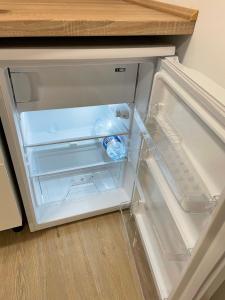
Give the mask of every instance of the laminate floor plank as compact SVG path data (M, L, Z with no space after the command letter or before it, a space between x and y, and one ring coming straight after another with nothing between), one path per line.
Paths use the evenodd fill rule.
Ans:
M136 274L132 259L130 259L128 246L123 234L122 223L120 213L115 213L109 214L37 232L31 233L27 227L21 233L15 233L11 231L0 232L0 300L93 300L143 300L138 278Z

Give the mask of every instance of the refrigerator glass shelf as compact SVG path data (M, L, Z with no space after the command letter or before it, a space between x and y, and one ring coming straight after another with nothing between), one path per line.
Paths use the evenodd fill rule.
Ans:
M137 186L141 199L139 205L145 212L149 217L157 240L164 256L169 260L176 261L185 261L190 258L190 253L186 246L179 230L173 218L157 184L152 176L151 171L148 167L146 162L142 160L140 164L139 170L137 178Z
M102 139L92 139L89 140L67 143L56 144L52 145L27 148L27 154L28 164L30 172L31 177L57 173L61 172L65 172L73 170L78 170L88 168L93 168L101 166L105 166L122 162L126 160L126 157L120 160L112 160L107 154L105 150L102 145ZM123 141L127 147L127 140L124 137Z
M102 105L90 107L84 107L35 111L21 112L20 117L21 128L23 139L23 143L25 147L30 147L75 141L91 139L113 135L127 135L129 130L131 111L127 104L117 104L113 105ZM124 114L121 118L122 111Z
M118 164L112 168L100 168L96 170L85 172L71 172L49 175L34 177L33 181L37 194L42 196L37 198L37 205L42 206L54 204L58 202L60 204L73 201L81 201L86 197L100 193L118 188L120 184L120 179L122 166Z
M146 121L146 126L149 133L148 139L149 151L148 155L153 155L157 161L160 168L178 202L184 211L192 213L199 213L212 210L216 204L216 199L209 194L206 186L196 171L187 155L182 147L182 142L180 138L176 133L176 132L170 125L168 121L165 117L159 114Z

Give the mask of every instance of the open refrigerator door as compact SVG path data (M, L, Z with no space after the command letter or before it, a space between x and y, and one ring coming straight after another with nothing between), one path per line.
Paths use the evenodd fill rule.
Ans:
M159 71L155 74L147 117L143 120L137 109L133 115L139 128L139 134L142 139L142 143L131 205L130 219L134 217L156 285L160 299L183 299L175 297L177 288L182 284L182 280L187 280L187 272L207 233L224 201L222 196L224 188L225 152L225 101L215 97L214 90L219 95L225 96L220 90L213 87L210 91L210 85L204 85L207 80L202 76L185 68L174 57L162 59ZM127 216L124 224L128 223Z

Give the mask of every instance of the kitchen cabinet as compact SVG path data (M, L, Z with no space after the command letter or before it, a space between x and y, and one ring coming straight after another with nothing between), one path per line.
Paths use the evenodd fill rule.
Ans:
M2 140L2 132L0 138L0 230L5 230L11 228L18 227L22 225L22 219L21 212L18 201L18 195L15 188L15 183L12 177L12 171L10 167L8 162L8 158L4 149L4 144ZM1 126L0 130L2 130Z

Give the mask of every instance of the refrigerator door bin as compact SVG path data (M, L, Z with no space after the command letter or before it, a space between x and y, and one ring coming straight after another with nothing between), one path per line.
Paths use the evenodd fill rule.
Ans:
M185 211L193 213L199 213L213 209L216 204L216 199L211 196L206 186L194 167L193 166L191 161L182 146L182 142L175 130L170 125L168 121L162 116L159 115L148 122L145 123L153 142L149 152L149 156L153 155L157 161L160 168L172 190L178 202Z
M175 194L172 189L167 179L168 174L165 170L167 166L165 161L161 157L159 152L149 131L147 128L148 122L144 123L140 117L137 111L135 109L134 118L135 122L140 130L136 132L135 139L137 140L138 136L142 137L142 144L140 154L140 166L144 165L142 161L150 171L152 178L148 178L150 182L154 182L154 185L157 186L159 193L164 200L170 214L173 219L175 224L181 235L185 245L189 253L191 253L196 244L199 239L199 237L206 228L209 223L211 215L211 210L206 210L200 211L196 213L185 211L178 201ZM137 179L137 183L140 193L143 190L142 185L142 180ZM173 138L173 142L177 142L177 138L175 135ZM142 198L147 198L148 195L144 196L142 192ZM137 168L137 175L139 171L140 167ZM146 184L147 187L147 181Z
M38 111L24 112L20 113L20 125L22 133L24 146L34 146L54 144L54 143L81 140L86 140L90 138L113 135L119 135L128 134L131 119L133 112L133 105L129 105L125 104L113 105L105 105L86 107L77 108L57 109Z
M132 203L137 201L140 205L134 204L133 214L139 231L149 264L151 268L152 272L159 294L161 300L165 300L169 298L169 296L174 288L178 282L187 264L187 260L180 260L168 259L159 242L159 238L155 228L148 210L146 208L140 195L139 190L135 187ZM174 238L175 243L177 243L175 236ZM166 224L162 224L163 227ZM158 213L161 214L161 212ZM164 221L167 222L167 220Z
M151 174L154 179L154 181L158 188L162 196L179 231L186 246L190 253L192 253L192 251L204 230L206 229L208 224L211 219L211 214L207 210L201 213L195 214L184 211L179 204L163 174L159 166L158 161L151 157L145 155L145 162L149 170L151 170ZM147 147L145 141L143 142L142 153L143 153Z
M73 107L116 103L133 102L135 92L138 67L137 63L124 64L102 63L98 64L79 64L62 66L22 67L10 68L11 82L17 105L18 111L40 110L47 109Z
M183 210L190 213L201 213L205 211L210 211L216 206L216 197L211 197L203 182L198 173L192 166L187 156L184 151L180 146L178 137L173 133L166 135L166 139L159 145L158 140L159 140L158 136L163 138L165 134L163 130L159 132L155 118L150 125L148 118L144 124L137 111L135 111L134 117L139 126L142 137L146 146L143 154L146 159L153 157L156 161L176 198L177 201ZM168 144L164 143L168 140Z
M51 174L75 170L81 170L86 168L103 166L106 165L110 166L111 165L119 162L111 159L107 154L105 149L102 144L103 140L102 138L100 139L93 139L81 141L48 145L44 146L28 147L26 149L28 164L30 172L31 177ZM123 137L122 139L127 149L127 138ZM125 161L127 157L125 157L118 161Z
M140 210L144 210L152 224L152 227L158 240L162 252L167 260L182 261L186 261L190 257L190 253L185 244L184 241L168 208L164 198L148 166L143 159L140 163L137 178L137 186L141 199L140 205L144 207Z

